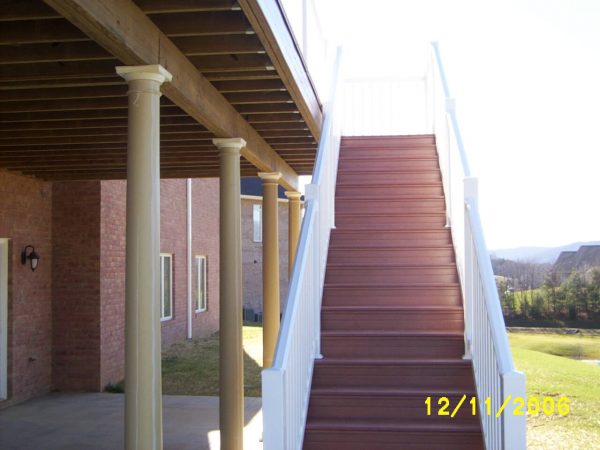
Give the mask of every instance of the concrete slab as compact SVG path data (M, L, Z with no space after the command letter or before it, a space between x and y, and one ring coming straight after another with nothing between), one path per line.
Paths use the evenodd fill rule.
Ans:
M0 411L0 449L7 450L115 450L124 448L123 429L123 417L124 399L123 394L89 393L80 394L50 394ZM163 416L164 450L219 450L218 411L218 397L163 396ZM245 410L244 449L249 450L262 450L262 415L260 398L245 398Z

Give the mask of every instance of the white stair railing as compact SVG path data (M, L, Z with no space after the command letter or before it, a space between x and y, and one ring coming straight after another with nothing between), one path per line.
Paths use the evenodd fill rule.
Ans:
M454 101L450 95L437 43L432 45L432 59L426 75L428 91L427 108L432 114L431 121L436 140L445 193L447 210L447 223L451 228L463 293L465 316L465 358L472 358L481 421L486 450L526 450L526 418L522 410L515 408L514 398L525 399L525 375L515 370L490 259L485 242L479 216L477 196L477 179L471 175L456 117ZM505 403L504 411L496 418L497 413ZM490 406L485 405L487 398Z
M289 286L289 291L272 367L262 371L263 427L263 446L265 450L298 450L302 448L315 357L320 357L320 322L321 304L330 233L334 226L335 210L334 199L341 134L339 116L340 108L335 96L339 86L341 50L337 51L330 101L325 108L324 121L311 183L306 190L306 211L302 224L298 248Z

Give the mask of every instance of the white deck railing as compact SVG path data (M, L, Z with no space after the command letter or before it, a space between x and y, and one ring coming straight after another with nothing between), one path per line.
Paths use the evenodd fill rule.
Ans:
M263 440L264 450L298 450L302 448L315 357L320 357L320 322L321 304L330 233L334 226L335 210L334 199L341 133L339 114L339 102L335 99L338 86L341 53L339 49L333 70L334 76L331 91L331 101L325 106L324 122L311 184L306 189L306 212L302 224L298 248L289 286L289 291L272 367L262 371L263 421L264 427Z
M512 399L518 397L525 398L525 376L515 370L489 256L483 234L477 203L477 179L471 175L455 113L454 100L450 95L437 44L433 44L431 64L426 75L428 110L432 113L431 121L436 140L446 199L448 224L451 228L463 293L465 316L465 358L472 358L475 377L480 416L487 450L526 450L526 416L516 414ZM504 412L497 418L496 414L506 400ZM485 402L489 397L491 405L489 416Z

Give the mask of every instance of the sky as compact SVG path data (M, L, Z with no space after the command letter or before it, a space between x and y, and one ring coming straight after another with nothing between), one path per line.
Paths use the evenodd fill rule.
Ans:
M600 0L504 0L500 1L432 0L312 0L327 41L344 45L347 77L397 76L407 77L422 75L426 67L428 43L439 42L452 96L456 98L457 113L473 175L479 177L481 216L489 249L499 249L523 246L558 246L577 241L600 240L600 209L597 203L600 192ZM296 0L283 0L293 22L296 15L292 3L301 4Z

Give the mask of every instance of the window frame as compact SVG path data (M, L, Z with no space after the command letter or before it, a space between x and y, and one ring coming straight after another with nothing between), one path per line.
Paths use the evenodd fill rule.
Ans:
M196 267L195 282L196 280L196 293L194 301L195 303L194 308L196 313L202 313L207 311L208 307L208 302L207 279L208 274L207 261L207 255L195 255ZM203 261L203 282L202 291L199 289L200 285L200 267L198 263L199 259ZM203 308L198 308L199 304L199 300L200 292L204 293L203 294Z
M253 203L252 211L252 215L253 233L252 238L253 242L258 243L262 243L262 203ZM257 224L256 215L256 211L258 211L258 227Z
M173 253L160 253L160 321L163 322L168 321L173 319ZM169 258L169 273L170 277L169 284L169 288L170 316L163 316L165 308L164 290L163 286L164 276L164 265L163 261L165 258Z

